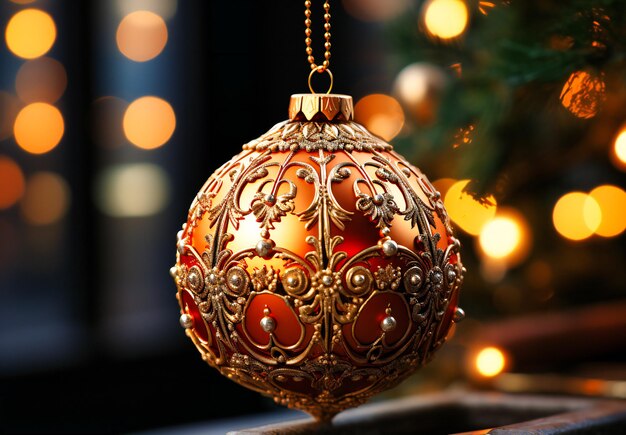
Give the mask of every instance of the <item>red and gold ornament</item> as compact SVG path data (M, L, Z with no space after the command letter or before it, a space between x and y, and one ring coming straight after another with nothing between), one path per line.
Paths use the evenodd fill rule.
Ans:
M334 94L305 94L291 96L290 119L277 125L265 134L243 146L243 151L215 172L200 190L178 235L177 263L171 271L177 285L182 325L206 362L234 381L273 398L283 405L301 409L324 421L346 408L360 405L375 394L392 387L429 360L444 342L451 323L463 317L457 299L464 272L459 255L459 242L455 239L440 196L424 175L383 141L352 120L352 97Z

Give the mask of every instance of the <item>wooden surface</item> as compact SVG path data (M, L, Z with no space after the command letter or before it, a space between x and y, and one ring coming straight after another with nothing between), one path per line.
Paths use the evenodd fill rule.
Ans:
M582 398L517 395L459 391L414 397L371 404L339 414L331 424L321 425L310 418L249 429L228 433L232 435L262 434L266 435L318 433L323 434L476 434L626 434L626 401Z

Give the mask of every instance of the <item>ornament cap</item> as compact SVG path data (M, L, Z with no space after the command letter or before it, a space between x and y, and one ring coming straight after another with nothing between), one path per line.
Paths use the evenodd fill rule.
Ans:
M310 121L333 122L351 121L353 118L353 100L351 96L340 94L296 94L291 96L289 107L289 119L293 121Z

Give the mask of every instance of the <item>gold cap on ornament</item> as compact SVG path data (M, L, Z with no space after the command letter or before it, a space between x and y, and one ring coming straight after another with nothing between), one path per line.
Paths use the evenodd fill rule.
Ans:
M289 119L293 121L310 121L333 122L351 121L353 118L353 101L351 96L339 94L296 94L291 96L289 108Z

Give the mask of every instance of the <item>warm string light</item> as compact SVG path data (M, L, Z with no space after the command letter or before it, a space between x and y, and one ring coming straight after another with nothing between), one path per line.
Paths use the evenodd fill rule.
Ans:
M465 191L471 180L460 180L452 185L444 196L444 204L450 217L455 224L466 232L474 236L479 235L484 225L495 217L497 209L497 202L493 196L489 195L481 199L477 199Z
M464 33L467 27L469 19L469 10L464 0L430 0L423 5L423 21L427 31L431 36L445 40L459 37Z
M56 38L56 27L54 21L48 13L38 9L25 9L15 14L10 20L6 27L5 36L7 46L12 53L19 57L26 59L32 59L45 55L52 47Z
M402 130L405 120L404 113L399 103L392 97L382 94L372 94L364 97L359 100L355 107L355 120L359 123L365 126L368 130L387 141L391 140Z
M152 149L160 147L166 143L171 137L174 132L176 125L176 119L175 114L170 104L160 98L152 96L146 96L133 101L126 110L123 120L123 128L126 136L129 141L138 147L144 149Z
M622 170L626 170L626 126L623 126L614 141L611 156L613 162L616 167Z
M589 238L595 234L602 237L614 237L623 233L626 229L626 220L624 216L626 212L626 192L617 186L609 185L603 185L595 188L588 194L581 192L572 192L564 195L556 202L553 212L553 221L555 228L560 235L567 239L575 241L581 241Z
M98 178L96 192L96 202L102 212L112 217L143 217L157 214L165 208L170 199L171 183L169 177L165 171L157 165L145 163L132 163L113 166L103 171Z
M43 57L25 62L18 71L15 82L16 93L21 100L25 103L44 102L52 104L59 100L64 93L67 85L67 75L65 69L61 63L54 59L47 57Z
M504 352L496 347L489 346L482 349L476 354L474 362L475 368L479 375L487 378L496 376L503 372L507 364L506 358Z
M66 214L69 208L70 202L70 189L66 182L60 175L50 172L39 172L31 176L27 181L25 194L20 206L23 215L26 221L32 225L41 226L53 224L59 222Z
M164 49L168 39L168 33L167 26L162 17L153 12L140 10L133 12L125 16L121 21L118 27L116 37L118 48L123 55L132 60L138 62L145 62L153 59L159 55Z
M19 165L15 161L8 157L4 156L0 156L0 210L9 208L19 201L23 194L25 186L23 173Z
M584 71L577 71L572 73L564 85L560 95L560 99L563 107L576 117L586 119L594 117L599 109L605 98L605 92L606 86L601 75L594 74Z
M54 106L47 103L38 102L27 105L19 112L15 120L14 129L15 140L20 147L26 151L33 154L41 154L49 152L58 145L63 136L65 127L63 117L60 111Z
M588 238L592 236L601 223L602 215L601 209L596 200L585 193L581 192L571 192L561 197L554 206L553 213L553 223L558 233L569 240L580 241Z

